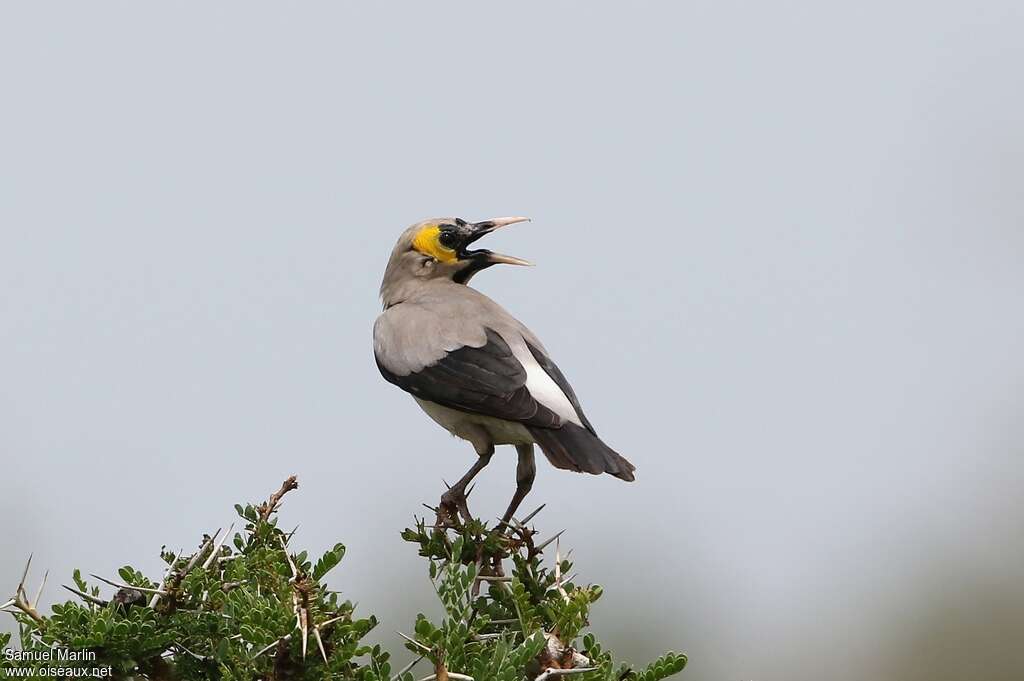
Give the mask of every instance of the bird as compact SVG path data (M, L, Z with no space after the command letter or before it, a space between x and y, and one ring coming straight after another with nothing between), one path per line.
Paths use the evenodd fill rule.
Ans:
M535 444L556 468L593 474L609 474L625 481L634 481L634 465L602 441L581 408L576 393L535 334L492 299L469 285L474 275L496 264L531 265L527 260L468 246L498 229L530 220L523 217L505 217L475 222L455 217L427 219L412 225L401 234L389 258L379 290L383 309L373 326L373 346L377 367L385 380L407 392L433 421L474 448L477 458L470 469L440 497L439 517L470 519L466 488L490 461L497 445L513 445L517 452L516 489L501 522L507 524L532 487L536 475Z

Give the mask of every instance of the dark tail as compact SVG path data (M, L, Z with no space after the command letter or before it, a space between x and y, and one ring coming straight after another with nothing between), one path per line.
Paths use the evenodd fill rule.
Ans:
M595 435L586 429L567 421L559 428L527 427L551 464L558 468L594 474L608 473L626 481L633 481L635 467L630 462L606 445Z

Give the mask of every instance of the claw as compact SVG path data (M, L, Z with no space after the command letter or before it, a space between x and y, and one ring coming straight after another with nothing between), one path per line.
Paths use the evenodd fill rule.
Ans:
M438 515L439 523L448 520L457 522L460 514L464 521L468 522L473 519L468 507L466 500L466 495L457 487L448 489L442 496L438 511Z

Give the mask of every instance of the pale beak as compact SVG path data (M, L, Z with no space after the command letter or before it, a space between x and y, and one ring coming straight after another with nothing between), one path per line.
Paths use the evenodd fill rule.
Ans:
M505 226L518 223L531 221L528 217L502 217L475 223L473 226L478 230L482 230L481 235L485 234Z
M466 241L467 245L496 230L509 225L530 221L528 217L502 217L466 225L470 233ZM485 250L466 252L489 264L507 264L525 266L532 266L531 262L518 258Z
M486 255L488 262L499 264L506 264L524 266L531 266L534 264L526 260L511 256L492 252Z

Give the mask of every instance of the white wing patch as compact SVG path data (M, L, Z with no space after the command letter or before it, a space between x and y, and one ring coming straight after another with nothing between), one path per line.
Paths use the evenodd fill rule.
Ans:
M527 374L526 387L532 397L538 402L558 415L563 419L584 427L569 399L554 381L538 363L523 340L510 345L511 352L524 368Z

